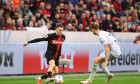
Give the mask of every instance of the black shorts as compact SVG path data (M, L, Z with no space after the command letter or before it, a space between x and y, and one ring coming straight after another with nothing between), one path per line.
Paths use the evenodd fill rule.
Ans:
M47 51L45 55L46 59L47 59L47 63L48 65L50 60L54 60L55 61L55 65L58 66L59 66L59 57L57 58L55 58L55 53L51 51Z

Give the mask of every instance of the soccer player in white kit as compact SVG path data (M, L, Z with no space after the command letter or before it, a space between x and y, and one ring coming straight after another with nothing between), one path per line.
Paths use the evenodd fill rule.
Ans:
M119 57L121 53L120 48L115 38L109 33L105 31L100 31L99 28L99 24L97 23L92 22L91 25L91 30L95 36L96 35L99 36L99 39L102 45L103 45L105 49L106 50L102 52L94 61L93 69L92 70L88 79L84 81L79 81L83 84L92 84L92 80L94 77L96 73L98 65L99 65L100 68L105 72L107 76L107 80L104 82L108 83L111 79L112 78L114 77L114 74L110 73L106 66L107 66L108 62L108 61L113 60Z

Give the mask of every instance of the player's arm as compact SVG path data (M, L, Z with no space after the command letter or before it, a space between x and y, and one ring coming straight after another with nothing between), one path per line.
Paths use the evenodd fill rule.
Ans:
M105 61L102 67L103 69L106 65L107 67L108 62L110 49L107 43L106 45L104 45L105 50L105 54L106 58L105 56Z
M40 38L34 39L23 44L23 46L26 46L30 43L34 43L42 41L48 41L49 38L47 37L48 38L43 37L45 38Z

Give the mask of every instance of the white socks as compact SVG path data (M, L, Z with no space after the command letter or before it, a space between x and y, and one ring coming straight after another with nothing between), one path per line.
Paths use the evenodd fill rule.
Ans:
M102 69L102 67L103 63L100 63L99 66L107 75L108 77L110 73L106 66Z
M90 74L89 78L91 81L94 77L97 71L98 64L94 64L93 67L93 68Z

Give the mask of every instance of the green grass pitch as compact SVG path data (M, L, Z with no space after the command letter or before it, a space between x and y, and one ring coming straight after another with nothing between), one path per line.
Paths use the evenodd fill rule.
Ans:
M128 73L115 73L115 74L114 78L107 84L140 84L140 73L130 73L126 72ZM37 84L36 80L34 79L39 75L27 75L21 76L21 75L19 76L0 76L0 84ZM83 80L84 80L88 78L89 74L71 74L65 75L59 74L62 75L64 79L64 83L62 84L80 84L80 81ZM97 73L97 74L93 80L92 84L106 84L105 81L107 78L105 74L106 73ZM44 81L43 79L41 84L45 84L45 79ZM53 82L49 84L54 84Z

